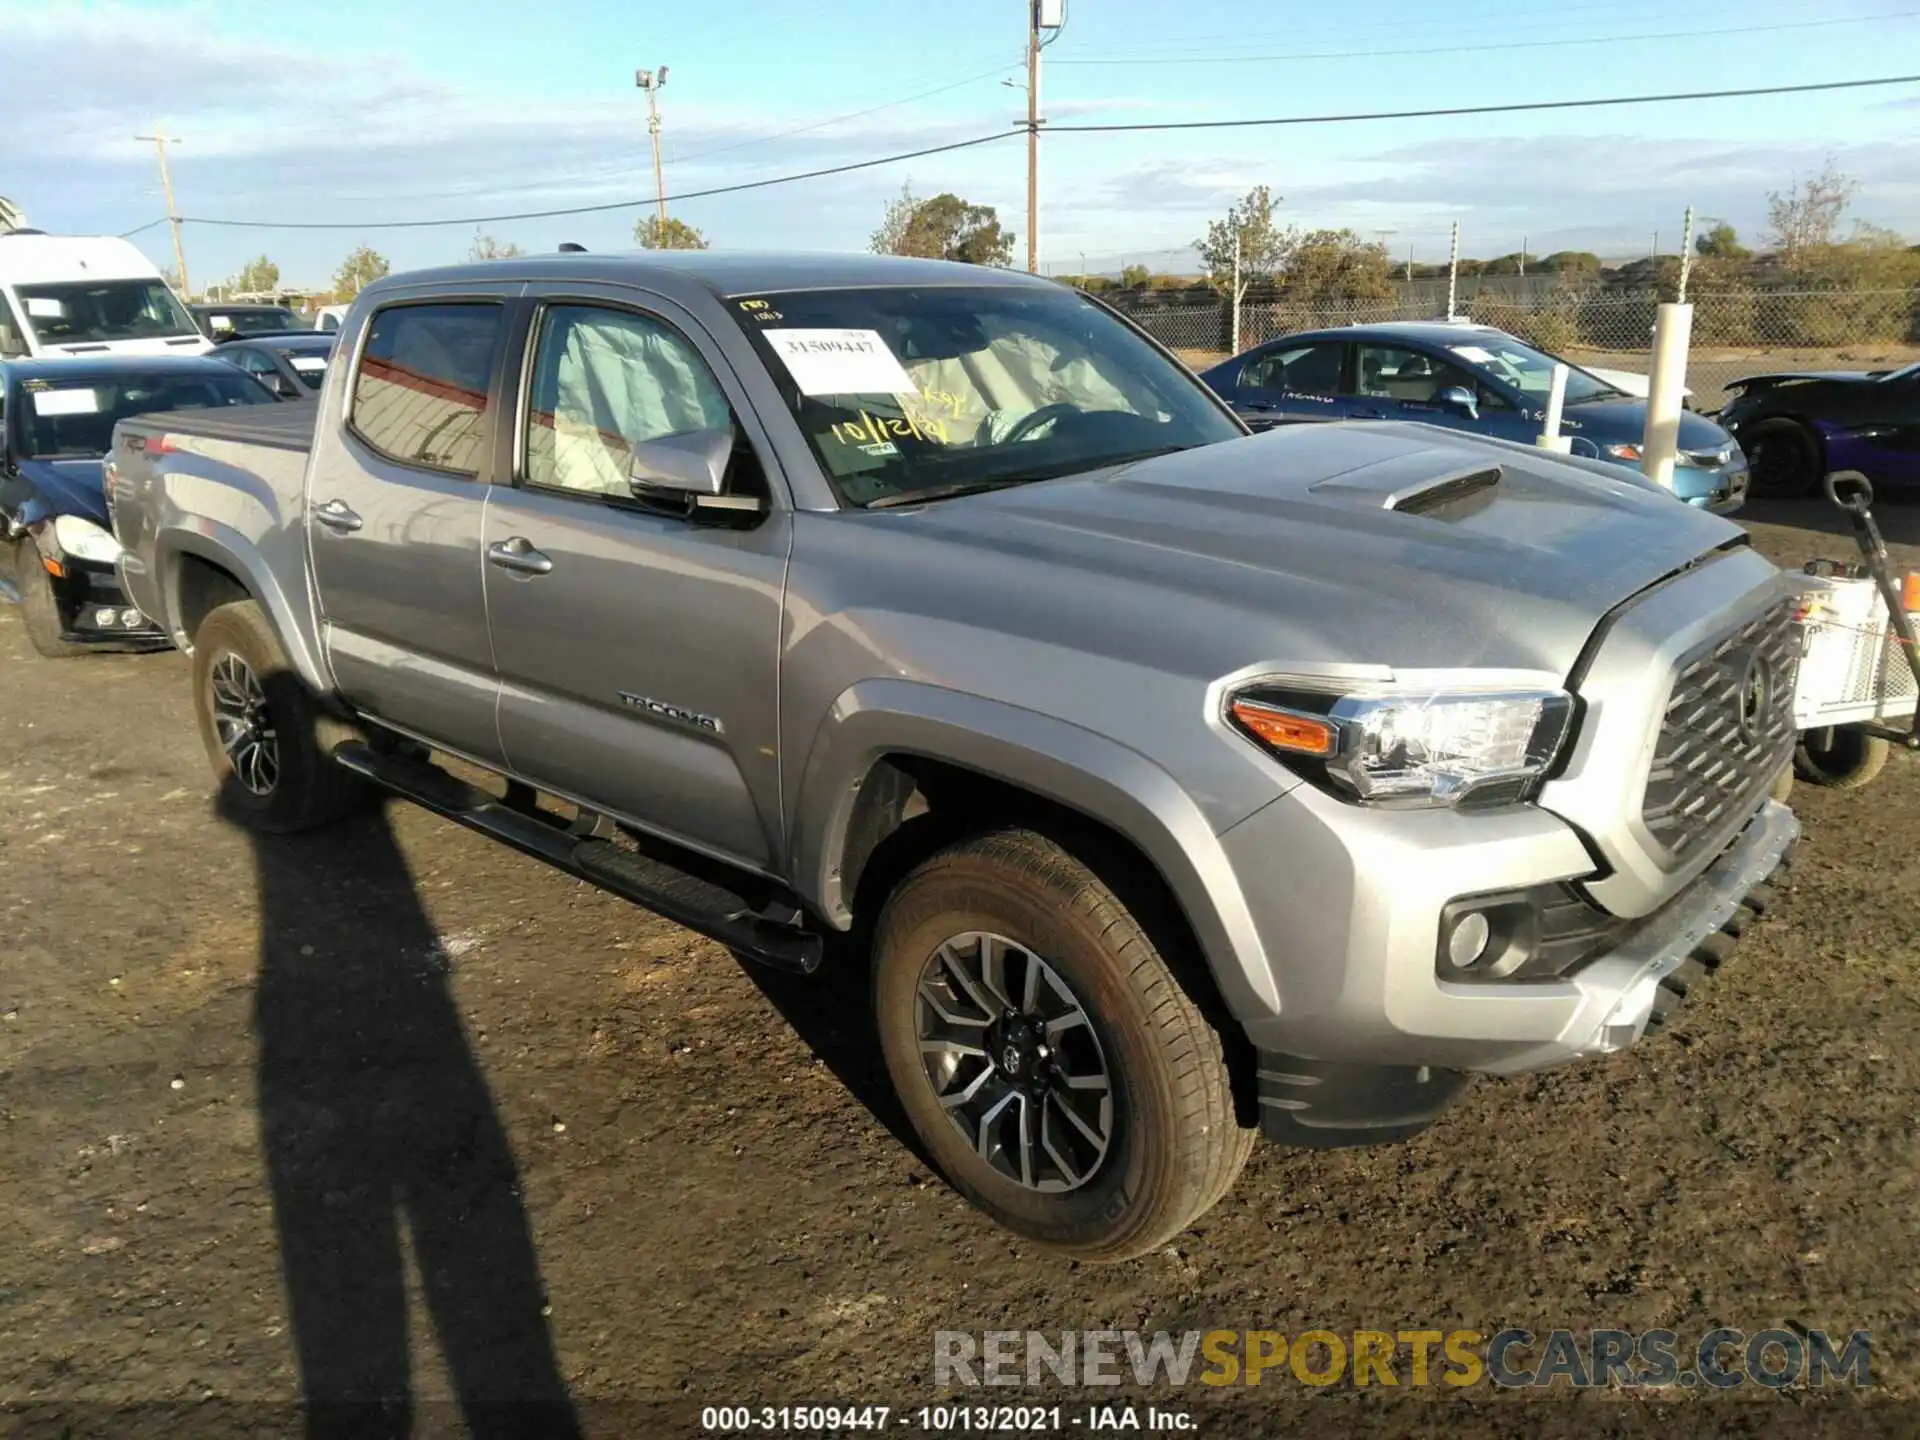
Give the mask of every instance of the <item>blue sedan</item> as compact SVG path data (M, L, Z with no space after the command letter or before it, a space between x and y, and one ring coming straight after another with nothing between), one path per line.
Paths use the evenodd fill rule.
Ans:
M1268 343L1206 371L1201 378L1256 430L1278 424L1355 419L1416 420L1530 444L1540 432L1555 359L1499 330L1448 322L1361 325L1299 334ZM1562 425L1576 455L1611 462L1639 473L1646 404L1570 365ZM1728 432L1698 414L1682 412L1674 487L1679 500L1724 514L1743 505L1749 479L1746 457Z

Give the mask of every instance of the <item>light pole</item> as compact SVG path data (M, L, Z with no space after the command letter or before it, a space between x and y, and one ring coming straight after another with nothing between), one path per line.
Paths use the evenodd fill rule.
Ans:
M663 232L667 218L660 140L661 126L657 102L657 92L666 83L667 67L663 65L656 71L642 69L636 71L636 85L646 93L649 113L649 120L659 219Z

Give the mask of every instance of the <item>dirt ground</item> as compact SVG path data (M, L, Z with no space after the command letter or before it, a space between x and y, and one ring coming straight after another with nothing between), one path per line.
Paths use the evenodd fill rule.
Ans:
M700 1405L884 1404L921 1431L935 1330L1244 1329L1673 1329L1689 1341L1718 1326L1872 1331L1871 1393L1497 1394L1307 1388L1290 1381L1222 1396L1109 1390L1094 1399L1182 1410L1208 1435L1641 1433L1920 1434L1920 1189L1915 1178L1920 1006L1920 764L1899 755L1870 790L1796 793L1807 836L1791 890L1666 1034L1603 1064L1475 1086L1427 1135L1395 1148L1324 1153L1260 1148L1232 1195L1171 1248L1116 1268L1079 1267L1027 1249L969 1210L896 1135L853 975L807 983L745 969L722 950L429 815L404 808L298 840L252 838L213 813L181 656L36 659L13 612L0 610L0 1419L0 1435L289 1434L301 1395L414 1397L416 1433L676 1436L701 1433ZM1755 536L1781 561L1849 550L1812 504L1755 509ZM398 1403L322 1416L321 1434L404 1434ZM1905 564L1920 565L1920 510L1887 510ZM1127 1433L1080 1424L1087 1392L1060 1399L1069 1434ZM315 1343L295 1353L293 1316Z

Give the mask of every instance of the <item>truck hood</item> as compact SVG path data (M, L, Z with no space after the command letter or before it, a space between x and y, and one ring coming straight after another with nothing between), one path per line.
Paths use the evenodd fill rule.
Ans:
M103 493L103 459L74 459L48 460L26 459L17 463L20 475L32 492L14 508L22 524L69 513L86 518L106 528L109 524Z
M130 355L141 356L206 354L213 349L212 341L196 333L172 336L125 340L43 344L42 358L57 358L69 356L88 357L103 355Z
M1601 618L1629 597L1714 550L1744 539L1737 527L1641 483L1520 446L1481 441L1423 425L1387 423L1289 427L1099 472L884 514L910 523L922 538L982 552L960 568L992 587L1018 573L1018 605L1083 651L1122 654L1148 648L1187 669L1220 672L1259 663L1510 668L1569 673Z
M1816 382L1865 383L1888 372L1855 371L1820 371L1776 372L1743 377L1729 383L1727 388L1738 391L1753 388L1773 387L1784 383L1805 381Z

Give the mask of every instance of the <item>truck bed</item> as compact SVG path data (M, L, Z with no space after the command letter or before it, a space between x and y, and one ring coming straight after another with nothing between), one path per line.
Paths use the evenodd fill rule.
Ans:
M269 404L182 410L132 418L129 422L143 429L253 444L306 454L311 448L320 405L317 398Z

